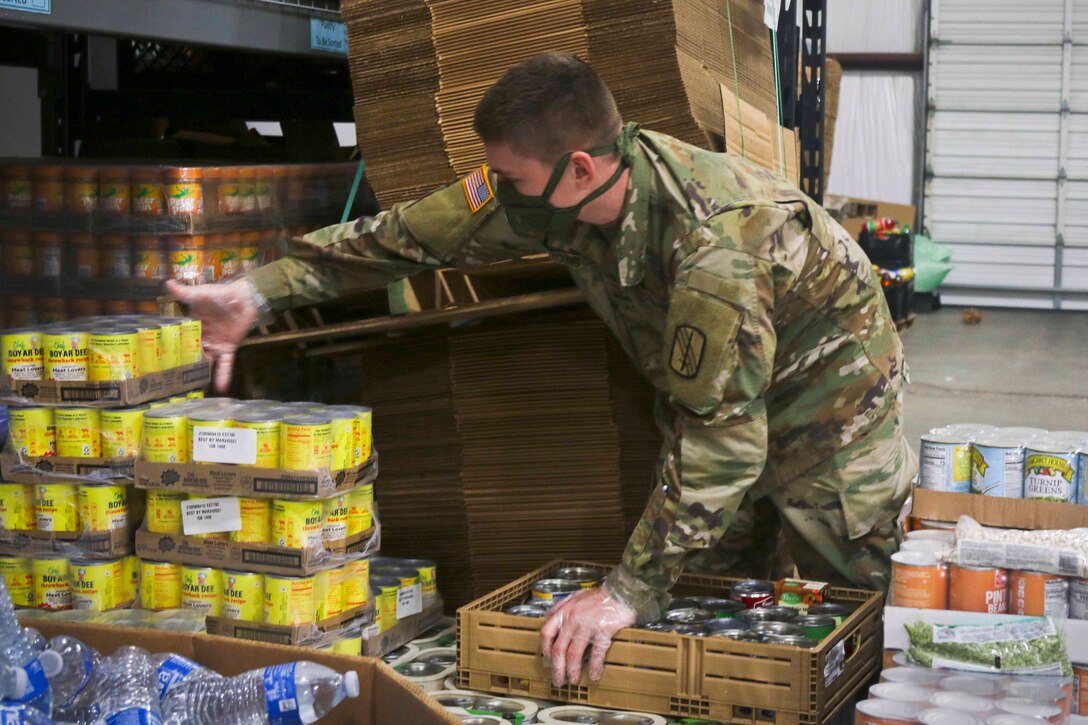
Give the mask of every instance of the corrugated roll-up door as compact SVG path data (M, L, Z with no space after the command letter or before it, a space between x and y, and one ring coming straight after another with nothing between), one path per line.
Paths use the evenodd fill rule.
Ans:
M1088 310L1088 0L932 0L930 7L927 82L928 107L923 225L935 240L952 246L954 267L942 291L946 303Z

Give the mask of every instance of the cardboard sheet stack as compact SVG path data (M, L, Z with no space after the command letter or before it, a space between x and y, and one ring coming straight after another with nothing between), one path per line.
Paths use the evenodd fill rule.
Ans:
M381 486L375 491L383 526L383 552L398 555L415 554L438 560L441 595L455 607L491 590L555 555L615 562L648 499L660 442L651 420L653 394L599 321L582 318L571 321L544 322L508 321L473 330L397 338L365 352L361 361L362 391L375 410L376 445L381 447Z
M707 133L725 136L720 84L739 88L740 97L769 118L775 118L774 79L769 33L762 23L763 3L756 0L527 0L498 8L493 4L454 0L342 0L341 15L348 27L349 53L356 103L355 112L360 145L368 164L368 177L382 206L412 199L483 162L483 149L472 131L472 114L481 93L511 65L543 50L572 51L592 63L612 88L624 118L703 146Z

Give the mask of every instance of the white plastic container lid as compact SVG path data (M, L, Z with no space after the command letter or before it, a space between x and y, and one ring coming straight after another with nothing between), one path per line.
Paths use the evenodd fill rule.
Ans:
M941 672L915 666L903 666L883 670L881 677L885 682L910 684L923 687L928 686L936 686L946 675Z
M937 693L930 701L934 707L945 709L951 709L973 713L982 713L991 711L996 708L993 700L963 692L946 691Z
M979 696L989 696L997 694L1003 690L1002 682L995 678L991 679L968 675L954 675L946 677L939 682L940 686L943 690L969 694Z
M924 725L987 725L984 720L958 710L937 708L932 708L919 713L918 720Z
M906 683L894 682L884 682L871 686L868 693L870 698L893 700L904 702L928 703L935 694L935 689Z

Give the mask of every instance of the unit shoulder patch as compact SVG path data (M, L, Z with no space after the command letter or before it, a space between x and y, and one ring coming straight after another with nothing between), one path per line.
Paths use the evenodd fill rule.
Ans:
M463 179L462 185L470 210L474 214L484 207L493 197L493 193L485 164Z
M678 325L675 329L670 357L670 366L673 372L682 377L688 379L696 377L701 367L706 346L706 336L702 331L692 325Z

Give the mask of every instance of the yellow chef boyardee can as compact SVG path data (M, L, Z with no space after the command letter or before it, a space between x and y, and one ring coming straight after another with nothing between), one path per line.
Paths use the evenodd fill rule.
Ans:
M89 369L89 332L78 329L67 329L44 333L42 337L44 356L45 379L56 381L88 381Z
M294 577L265 574L264 591L263 621L267 624L286 626L293 626L305 624L313 624L316 620L316 612L314 596L314 577Z
M348 507L347 536L354 536L362 533L372 526L373 483L357 487L348 493Z
M376 607L379 611L381 620L380 631L385 631L397 624L397 606L398 592L401 586L400 581L397 577L374 576L370 578L370 585L373 592Z
M366 607L368 600L368 589L370 568L368 559L363 558L349 562L343 566L342 579L344 598L343 606L345 611Z
M347 494L341 494L322 501L324 521L323 526L323 540L327 546L346 540L348 533L349 503Z
M338 568L317 572L314 576L314 599L316 610L316 618L319 623L339 616L344 612L343 601L342 570Z
M138 337L136 328L118 327L102 330L93 330L89 336L89 370L88 379L92 381L107 381L132 379L138 375Z
M179 360L181 366L199 363L203 359L202 340L202 327L200 319L181 319L180 349Z
M140 595L142 607L149 610L175 609L181 607L181 565L173 563L142 560L140 564Z
M189 463L188 423L185 416L170 408L148 410L144 413L141 449L141 458L146 461L157 463Z
M33 606L33 578L30 560L24 557L0 557L0 570L15 607L26 607Z
M36 526L36 511L34 503L35 492L33 484L7 483L0 483L0 529L11 531L21 531L34 530Z
M272 542L272 531L271 527L272 511L272 501L268 499L250 498L239 498L241 522L241 528L237 531L230 532L230 540L239 543L259 543L266 544Z
M290 548L317 551L323 547L323 507L321 501L291 501L278 499L273 501L272 510L272 533L273 541L276 545Z
M121 567L115 568L113 561L74 560L70 562L69 569L72 605L74 609L102 612L114 608L116 576Z
M254 430L256 434L256 457L255 466L267 468L278 468L280 464L281 424L279 416L273 413L257 409L249 409L235 414L233 418L234 427L244 429Z
M122 485L96 484L84 484L79 486L78 495L79 515L83 531L94 532L121 530L127 529L129 520L128 511L127 488Z
M129 555L120 560L122 574L115 584L115 606L122 606L136 602L139 586L139 558L133 555Z
M261 622L263 615L264 597L263 592L264 578L262 574L228 570L223 570L222 575L223 582L222 597L222 617L230 619L253 622Z
M331 470L340 470L353 467L355 463L355 433L358 422L355 415L355 408L348 406L330 406L325 408L322 416L326 415L330 418L331 456Z
M161 371L163 354L163 329L157 324L140 324L136 326L137 332L137 368L141 376Z
M148 408L144 406L130 409L104 410L100 411L100 426L102 445L102 456L106 458L113 458L136 457L139 453L143 428L143 417Z
M360 656L362 649L362 637L360 633L359 635L346 637L334 641L332 648L334 653L353 656Z
M146 516L146 524L149 532L163 534L181 534L183 525L182 516L182 503L188 496L184 493L169 492L151 489L147 493Z
M81 527L78 512L78 499L77 486L73 484L35 484L36 529L40 531L63 532L81 532Z
M57 447L57 455L63 457L101 458L100 410L93 408L55 408L54 413Z
M65 558L36 558L31 561L32 581L32 594L35 606L41 609L54 610L66 610L72 607L71 591L69 583L69 561Z
M20 329L7 331L0 335L0 354L2 358L4 373L16 380L42 380L44 376L44 355L42 337L39 331Z
M203 612L207 616L221 616L221 590L222 572L216 568L184 565L181 568L181 608L194 610Z
M9 440L11 448L18 454L31 457L44 457L56 455L56 446L54 409L45 407L10 407L9 412Z
M182 326L180 321L159 318L162 332L162 339L160 369L164 371L179 367L181 356L181 340Z
M281 467L291 470L310 470L329 469L331 464L331 421L328 417L313 415L290 416L283 420L281 428Z
M364 406L360 406L356 408L357 425L356 430L358 431L357 438L358 442L356 454L356 465L360 465L368 461L371 456L373 451L372 430L372 409Z

